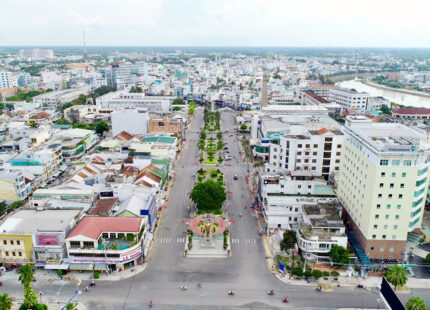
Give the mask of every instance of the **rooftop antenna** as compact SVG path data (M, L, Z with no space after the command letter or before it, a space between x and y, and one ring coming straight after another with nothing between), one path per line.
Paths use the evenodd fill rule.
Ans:
M87 63L88 61L88 57L86 45L85 32L83 29L83 38L84 54L84 62Z

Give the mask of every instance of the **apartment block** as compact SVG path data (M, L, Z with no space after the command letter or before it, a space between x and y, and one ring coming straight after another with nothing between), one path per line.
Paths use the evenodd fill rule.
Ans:
M340 105L346 109L352 109L356 111L361 114L364 114L366 111L369 95L369 94L362 92L361 93L351 90L344 89L338 88L332 88L330 91L329 101L333 101Z
M408 234L421 225L428 186L429 157L430 153L425 133L397 123L374 123L365 117L355 116L348 116L346 120L345 134L338 185L338 195L344 206L343 216L348 227L357 238L364 252L370 258L389 258L402 259Z

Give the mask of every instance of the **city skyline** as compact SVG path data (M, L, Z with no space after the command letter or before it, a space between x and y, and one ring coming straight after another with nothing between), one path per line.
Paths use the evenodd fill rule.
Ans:
M113 1L92 1L88 3L81 1L68 2L66 6L50 0L38 3L36 7L33 2L20 0L16 1L3 1L2 6L3 16L0 22L0 46L69 46L82 45L82 29L86 32L87 46L151 46L170 47L174 46L231 47L398 47L422 48L430 47L430 39L426 34L430 31L430 27L426 22L425 9L428 5L418 0L410 1L408 7L386 1L373 2L366 0L352 8L337 0L321 3L317 1L309 1L305 4L298 1L263 1L259 0L221 1L216 2L188 0L179 2L171 0L138 2L130 0L122 2L119 8L113 6Z

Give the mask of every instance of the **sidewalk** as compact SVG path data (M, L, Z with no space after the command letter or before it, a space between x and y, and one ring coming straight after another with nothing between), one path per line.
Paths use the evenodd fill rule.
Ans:
M359 284L361 284L366 288L373 288L377 287L381 284L382 278L380 277L369 277L365 280L360 277L353 277L339 276L338 281L334 281L330 276L328 281L321 278L317 281L314 280L309 283L303 279L299 280L293 279L289 279L285 276L278 274L277 273L276 277L283 282L289 284L294 285L315 286L319 283L323 284L324 283L330 284L334 288L339 285L342 287L355 287ZM406 286L409 288L426 288L430 287L430 279L422 279L408 278Z

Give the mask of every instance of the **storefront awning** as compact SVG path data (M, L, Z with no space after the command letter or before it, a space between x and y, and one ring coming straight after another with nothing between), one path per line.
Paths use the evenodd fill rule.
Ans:
M107 269L107 265L102 263L96 263L94 266L94 270L97 271L106 271Z
M61 263L63 264L47 264L45 267L45 269L52 270L65 270L69 269L70 264L66 263Z
M69 265L69 270L79 270L92 271L93 269L93 264L79 263L73 263Z
M35 263L35 265L34 263L35 267L40 267L38 268L43 267L47 266L46 265L45 263Z

